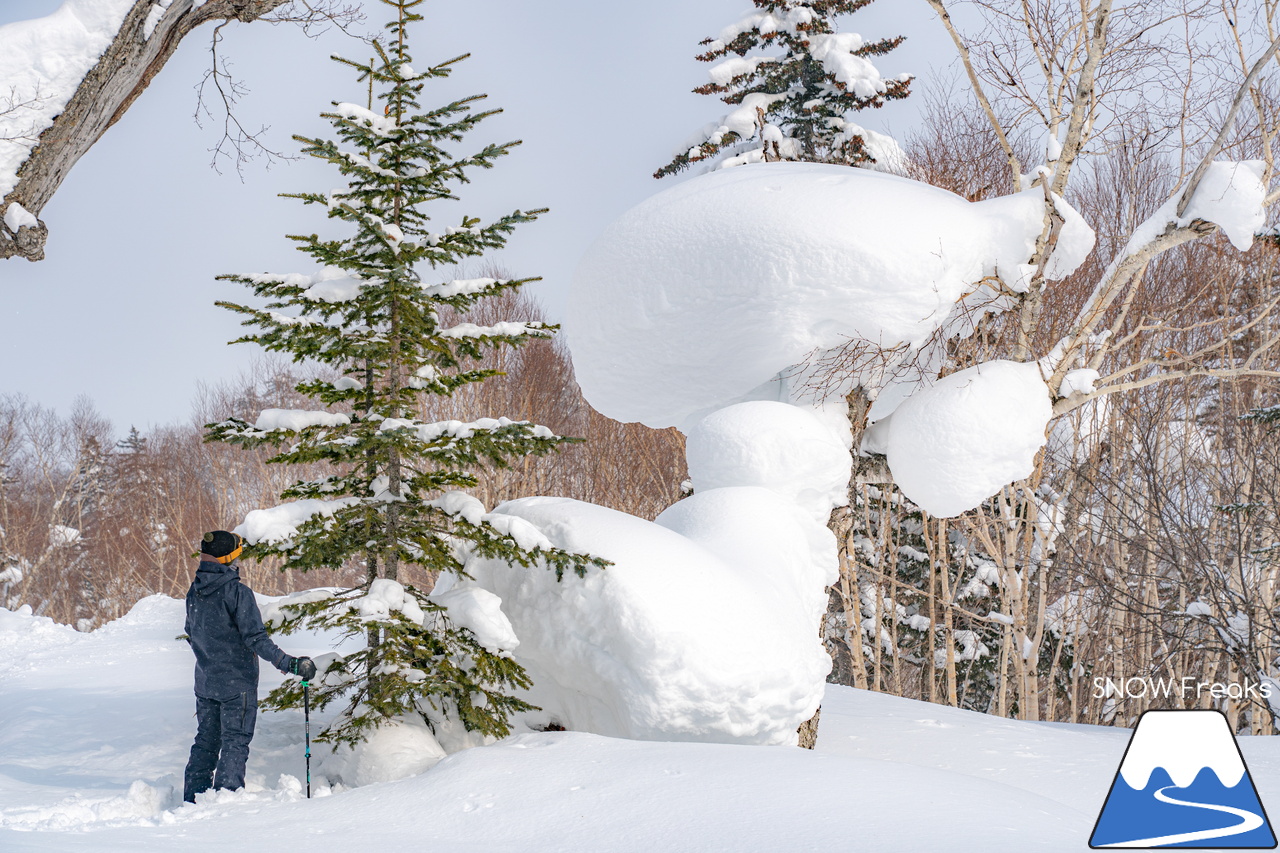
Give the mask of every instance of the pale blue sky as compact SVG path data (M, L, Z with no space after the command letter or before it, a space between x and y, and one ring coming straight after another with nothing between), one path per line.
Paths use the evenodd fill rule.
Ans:
M213 280L218 273L309 270L283 234L325 227L322 212L275 196L280 192L336 187L336 174L322 164L305 161L247 165L241 181L225 164L221 175L208 167L220 128L194 124L195 87L207 65L210 27L189 36L175 57L120 122L80 161L41 216L50 228L46 260L35 264L15 259L0 261L0 303L6 333L0 338L0 394L18 392L65 413L76 396L85 392L120 432L188 418L197 381L216 381L242 371L258 351L249 345L226 346L241 328L214 300L242 298L243 289ZM543 275L533 290L555 317L560 313L574 267L588 244L614 216L666 185L649 177L695 129L718 116L719 101L689 92L705 80L706 65L693 60L699 39L715 34L749 6L748 0L651 0L633 5L571 0L535 4L522 0L431 0L416 40L417 65L471 52L450 81L424 93L427 105L453 95L485 91L504 114L481 125L472 143L522 138L525 144L466 189L449 218L464 212L487 216L517 208L551 207L545 219L517 230L498 261L516 276ZM316 115L334 100L363 101L362 90L330 54L360 55L361 44L336 33L309 41L296 27L258 24L229 26L222 50L252 91L238 109L246 126L272 125L266 139L282 150L297 150L289 135L324 133L327 125ZM950 42L923 0L879 0L841 24L870 38L904 33L909 41L877 63L884 74L918 74L917 90L951 63ZM860 117L863 125L901 135L915 123L920 101L914 97ZM0 7L0 24L50 13L60 0L6 0Z

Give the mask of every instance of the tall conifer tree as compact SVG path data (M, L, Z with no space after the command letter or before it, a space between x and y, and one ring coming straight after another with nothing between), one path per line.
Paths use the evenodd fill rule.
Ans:
M510 713L530 707L511 694L530 683L523 669L500 648L488 648L423 591L401 581L401 568L409 564L464 578L468 556L504 559L537 570L584 573L604 560L553 548L536 531L511 526L511 518L489 518L480 502L466 494L482 465L504 467L525 454L546 454L567 440L541 426L505 418L425 423L415 418L421 395L445 395L496 374L477 363L488 350L550 335L556 327L538 322L502 322L487 327L459 321L474 304L536 279L423 279L423 272L452 267L503 245L515 226L535 219L544 210L516 211L490 222L463 215L448 226L435 224L473 169L491 167L517 143L492 144L461 158L446 151L495 110L473 111L478 95L424 111L418 102L426 81L447 76L463 55L418 72L410 64L409 29L423 0L381 0L396 13L369 64L342 59L376 95L376 109L342 102L326 115L338 139L298 138L306 153L331 163L346 179L345 189L290 196L324 208L347 229L347 237L293 236L299 248L322 268L316 275L227 275L267 301L262 308L223 302L256 329L238 340L330 366L336 378L303 382L297 390L327 406L321 411L265 410L254 424L237 419L210 425L209 439L254 446L266 443L284 448L271 462L331 464L333 475L292 485L281 496L289 502L248 516L244 530L254 556L279 556L285 568L307 571L359 564L365 571L362 585L335 593L315 592L287 609L281 628L331 628L364 640L365 649L337 658L319 681L313 703L322 707L342 696L347 706L323 736L353 743L382 721L415 713L461 721L468 730L498 736L507 733ZM302 704L297 681L274 691L267 703L278 708Z
M709 70L710 81L692 91L716 96L735 109L703 129L670 162L653 174L657 178L676 173L696 163L710 160L718 166L769 160L796 160L857 165L893 166L879 161L892 159L899 150L891 138L866 130L849 119L850 113L908 96L911 76L883 77L870 60L902 44L903 36L868 42L856 33L837 33L836 16L852 14L873 0L753 0L755 8L717 36L700 42L706 49L697 60L717 63Z

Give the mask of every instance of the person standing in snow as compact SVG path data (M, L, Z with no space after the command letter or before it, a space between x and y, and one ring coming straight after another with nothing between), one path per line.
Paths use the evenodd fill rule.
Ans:
M201 546L201 562L186 598L186 633L195 655L195 683L197 731L184 774L184 801L194 803L195 795L210 788L235 789L243 787L246 764L257 715L259 669L255 654L282 671L310 681L317 669L309 657L290 657L269 639L253 593L240 580L236 561L243 549L243 540L236 534L220 530L204 534Z

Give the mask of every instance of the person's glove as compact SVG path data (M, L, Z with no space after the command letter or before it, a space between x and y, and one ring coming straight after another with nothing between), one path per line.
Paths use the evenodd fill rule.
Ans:
M289 672L298 676L304 681L310 681L317 674L317 669L311 658L307 657L296 657L290 659L289 668Z

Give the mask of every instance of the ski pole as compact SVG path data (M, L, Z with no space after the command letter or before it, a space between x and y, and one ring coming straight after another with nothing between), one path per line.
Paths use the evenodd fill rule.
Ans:
M309 681L303 679L302 684L304 692L304 727L306 747L305 753L306 769L306 780L307 798L311 799L310 759L311 755L310 746L309 705Z

